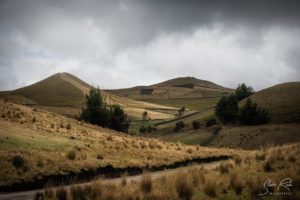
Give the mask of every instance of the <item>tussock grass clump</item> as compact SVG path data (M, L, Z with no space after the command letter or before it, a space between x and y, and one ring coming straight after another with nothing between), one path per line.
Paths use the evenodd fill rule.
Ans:
M32 123L35 123L36 121L36 117L33 117L32 119Z
M102 155L98 154L96 158L99 160L100 160L104 159Z
M75 160L76 156L76 152L73 148L72 150L68 151L67 156L66 155L67 159L71 160Z
M266 154L264 153L257 153L255 156L255 157L257 161L261 161L265 160L266 156Z
M189 178L186 173L180 172L179 172L176 177L175 183L176 191L179 197L184 200L190 200L192 197L194 193L192 182Z
M206 181L204 185L204 192L207 196L212 197L213 197L213 198L217 196L217 191L216 193L217 187L217 185L215 180L210 177L206 177L205 179Z
M251 178L247 180L246 185L247 185L249 189L250 195L253 199L256 199L258 194L262 193L262 186L261 188L262 183L259 182L261 181L256 178L252 177Z
M270 160L268 160L263 164L263 168L265 172L269 172L273 171L273 169L272 164Z
M240 165L242 162L242 160L240 156L239 155L235 155L237 156L233 156L235 157L233 158L236 165Z
M218 168L220 173L221 174L225 174L229 172L230 170L231 168L232 170L233 166L231 163L226 162L222 162Z
M241 194L244 187L244 183L241 178L241 177L236 174L238 173L232 173L230 177L230 186L234 189L235 193L239 195L240 194Z
M101 183L101 181L97 181L96 183L95 181L91 183L91 199L101 199L103 192L103 187Z
M67 200L67 190L63 187L62 186L56 189L56 196L57 200Z
M152 190L153 182L152 184L152 179L149 173L143 173L142 177L141 178L140 184L140 188L143 193L150 193Z
M47 199L53 199L54 197L54 192L53 188L47 187L44 189L44 195L46 198Z
M71 128L71 124L69 122L66 127L67 130L70 130Z
M25 165L25 160L22 156L18 155L15 155L12 159L12 164L15 168L20 169L18 168L23 168Z
M296 162L296 158L294 156L290 156L288 160L291 162Z

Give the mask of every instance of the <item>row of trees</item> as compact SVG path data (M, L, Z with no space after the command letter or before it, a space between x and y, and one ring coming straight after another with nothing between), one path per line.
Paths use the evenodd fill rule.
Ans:
M246 102L246 103L239 108L239 101L243 100L253 94L253 89L250 87L248 87L244 84L239 85L234 94L227 96L222 97L217 104L215 111L216 116L224 123L233 123L237 121L242 124L249 125L254 125L267 123L269 120L269 112L265 109L260 107L255 103L253 103L249 97Z
M91 88L89 93L86 97L85 102L86 106L82 111L82 115L81 113L80 119L87 122L105 127L116 130L117 131L128 132L129 124L130 126L130 122L131 121L127 120L127 116L123 109L118 105L116 105L108 106L104 100L104 99L99 88Z

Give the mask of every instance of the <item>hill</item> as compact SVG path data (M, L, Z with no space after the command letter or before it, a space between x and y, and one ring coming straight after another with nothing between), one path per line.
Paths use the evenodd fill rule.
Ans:
M35 106L63 114L74 116L79 114L84 103L85 94L88 93L91 86L78 78L68 73L58 73L36 83L13 91L8 91L0 93L0 97L16 103ZM174 115L167 112L161 112L156 110L166 110L172 113L176 108L158 105L151 103L140 102L111 94L104 91L102 93L104 96L106 101L109 105L118 104L123 107L127 114L133 118L140 118L145 110L150 114L151 118L156 119L165 119L172 118Z
M213 107L221 96L231 93L234 90L227 88L223 87L216 84L208 81L202 80L192 77L180 77L149 86L139 86L131 88L120 89L114 90L107 90L114 94L128 98L162 105L167 106L180 107L185 106L189 109L193 110L197 110L204 109L209 107Z
M231 154L231 150L221 149L214 149L164 142L154 139L141 138L128 135L88 124L50 112L11 103L0 100L0 187L18 183L31 184L31 181L37 180L41 180L46 177L61 177L67 174L85 173L87 175L102 167L106 169L127 168L131 169L152 166L168 165L178 161L183 161L194 158L202 158L214 156Z
M300 122L300 104L299 106L300 98L300 82L291 82L287 83L284 83L267 88L260 91L250 96L251 100L256 103L260 106L269 110L271 119L274 122L280 123L293 122ZM245 103L246 100L242 100L241 104Z

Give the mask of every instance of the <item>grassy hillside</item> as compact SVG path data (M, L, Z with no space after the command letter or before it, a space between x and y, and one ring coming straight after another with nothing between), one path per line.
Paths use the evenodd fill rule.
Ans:
M37 109L14 104L0 100L0 186L21 181L28 181L43 175L62 174L84 170L91 170L97 167L110 165L113 167L123 167L134 166L138 167L159 165L171 163L189 158L215 156L233 153L231 150L223 149L217 149L184 145L165 142L153 139L135 137L113 131L84 123L49 112ZM23 161L16 164L15 161L16 157L20 157Z
M300 122L300 82L292 82L290 83L285 83L274 86L260 91L254 94L250 97L252 101L257 103L260 106L265 108L269 110L272 122ZM240 103L243 104L246 100Z
M173 106L180 107L185 106L189 109L197 110L203 108L207 108L207 106L215 105L215 103L219 98L220 96L228 94L232 92L233 90L223 87L211 82L194 78L195 77L182 77L173 79L160 83L148 86L141 86L130 88L125 89L109 90L111 93L128 98L148 102L159 104L167 106Z
M70 116L79 115L84 102L85 94L88 93L91 86L73 75L66 73L58 73L32 85L12 91L4 92L0 93L0 97L1 97L16 103L28 105L34 105L47 110ZM143 102L138 101L117 96L104 91L102 91L105 100L109 105L118 104L122 107L131 118L136 119L140 119L145 110L148 112L152 119L167 119L172 118L175 116L169 113L157 111L155 110L176 110L177 108L159 105L151 103Z

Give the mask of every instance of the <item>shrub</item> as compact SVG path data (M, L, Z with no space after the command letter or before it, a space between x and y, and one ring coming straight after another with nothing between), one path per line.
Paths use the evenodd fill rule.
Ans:
M60 186L60 187L56 189L56 198L59 200L67 200L67 191L64 187Z
M190 180L188 179L187 174L180 172L177 176L175 182L176 191L178 195L181 199L188 200L190 200L193 195L194 191L193 190L193 186Z
M76 156L76 151L72 149L73 150L70 150L67 154L67 158L70 160L75 160Z
M206 121L206 127L209 127L214 125L218 123L217 122L216 119L210 119Z
M142 125L139 129L140 134L141 133L145 133L147 130L147 128L146 127Z
M150 193L152 190L152 180L150 174L146 173L144 173L141 178L140 184L140 188L143 193Z
M157 129L154 127L150 125L149 125L147 129L148 132L156 131Z
M193 129L199 129L200 127L200 122L198 120L194 120L192 123Z
M245 104L240 110L239 114L238 119L241 124L248 125L253 125L264 124L268 122L269 120L269 112L265 109L257 106L257 104L252 102L250 98L248 98L246 103Z
M222 126L216 126L218 127L214 127L212 133L215 135L219 134L220 130L221 132Z
M235 95L231 95L227 97L223 96L218 102L215 109L215 113L218 118L223 122L227 123L228 122L235 122L237 118L238 110L238 101Z
M296 162L296 158L294 156L290 156L289 159L290 162Z
M185 125L183 121L180 121L176 123L175 127L174 131L175 129L175 132L177 132L185 127Z
M18 169L24 167L25 165L25 161L23 157L19 155L17 155L13 157L12 161L12 165L16 168Z
M70 130L71 128L71 124L68 123L66 127L66 129Z
M103 156L99 154L98 153L97 158L98 160L102 160L103 158Z
M35 123L36 121L36 117L33 117L32 119L32 123Z

